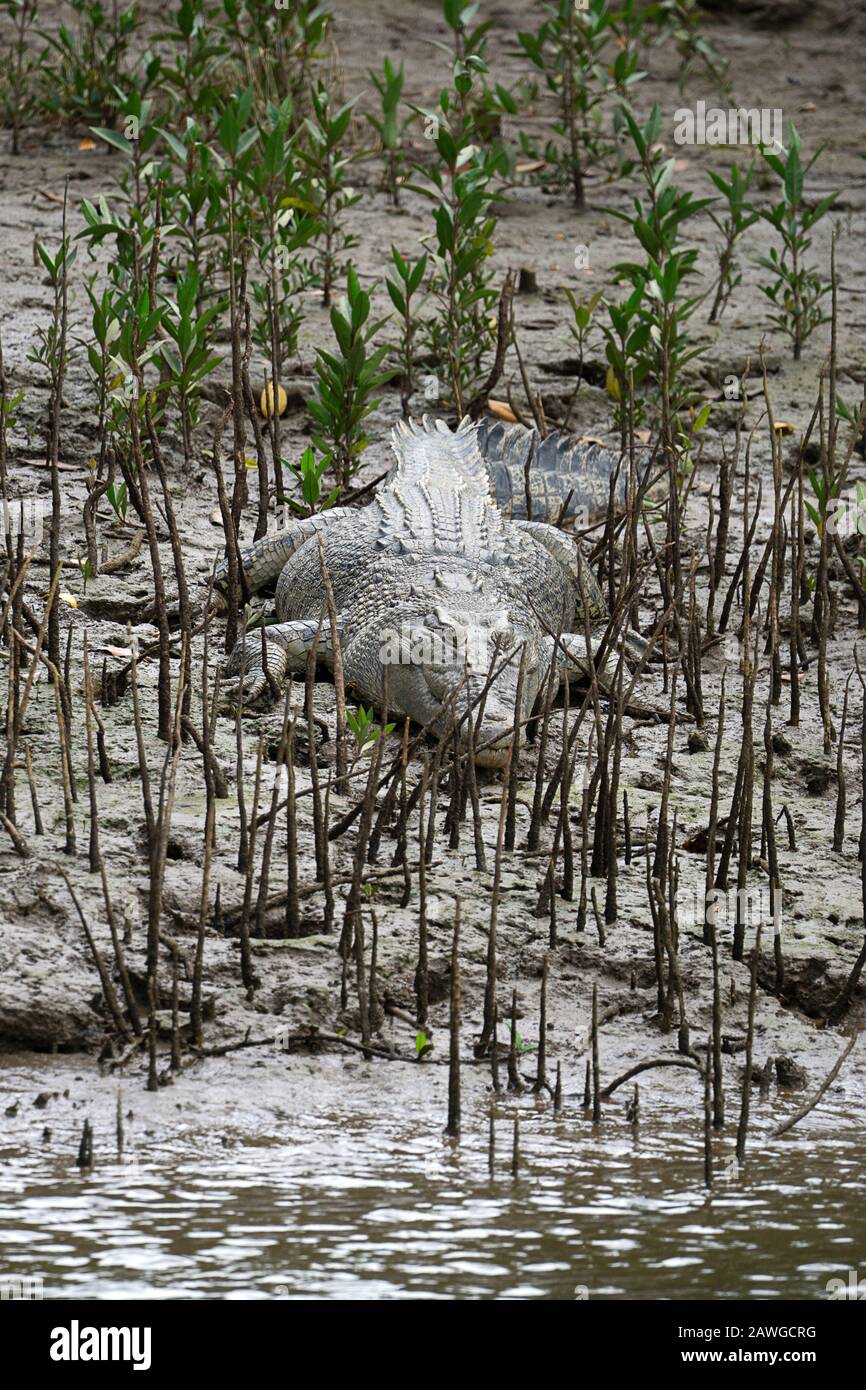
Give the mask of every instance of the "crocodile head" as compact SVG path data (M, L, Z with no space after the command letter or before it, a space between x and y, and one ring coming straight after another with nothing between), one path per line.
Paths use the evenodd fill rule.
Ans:
M476 764L492 768L506 764L516 713L522 724L530 714L538 692L541 675L541 646L538 630L514 621L506 608L466 614L439 608L422 619L403 626L386 659L390 708L399 708L436 733L444 733L458 724L462 742L474 741ZM519 670L523 650L526 656L521 708L516 709Z

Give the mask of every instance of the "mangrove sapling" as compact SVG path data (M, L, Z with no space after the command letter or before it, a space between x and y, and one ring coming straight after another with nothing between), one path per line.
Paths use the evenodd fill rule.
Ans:
M118 89L114 119L123 129L95 125L90 127L91 133L122 154L125 161L123 172L118 180L118 186L123 197L142 216L153 199L159 165L146 158L159 142L160 132L154 121L154 104L132 87L127 93Z
M693 68L699 64L714 81L721 92L728 94L731 86L728 75L729 61L722 57L710 39L701 30L701 16L697 0L656 0L644 10L644 22L654 24L658 31L655 44L666 45L673 39L682 61L677 83L682 91Z
M417 175L426 182L412 187L435 204L435 248L428 252L428 289L439 311L423 321L431 355L447 374L456 413L461 417L477 388L488 377L487 362L494 348L495 320L491 322L490 313L499 296L493 284L493 272L486 263L491 253L495 220L490 211L495 198L493 179L503 166L501 156L472 144L473 125L462 113L458 86L441 92L438 111L422 113L434 132L439 164L416 166Z
M124 527L127 523L128 503L128 490L125 481L116 485L109 482L106 488L106 495L118 524Z
M565 293L572 312L572 321L568 325L570 333L577 344L578 362L575 387L567 407L566 413L562 422L562 429L567 430L582 381L582 377L588 339L593 327L593 316L603 296L603 291L599 290L587 301L578 301L574 293L570 288L566 288Z
M88 458L87 496L83 509L83 522L85 534L87 561L90 577L96 577L99 569L95 526L96 510L102 496L110 493L109 502L119 521L125 522L127 497L125 485L121 483L122 503L114 483L114 455L108 455L108 432L106 428L108 398L111 376L110 349L121 332L120 311L122 303L116 300L110 289L106 288L98 299L89 285L87 289L93 311L91 322L92 341L86 343L87 361L98 398L97 419L98 457Z
M570 0L557 0L545 7L549 16L536 34L521 32L517 35L523 51L543 74L546 85L557 101L559 120L553 125L559 141L549 141L544 152L546 167L554 172L552 179L545 169L541 176L556 187L570 188L575 207L581 212L586 206L585 178L590 168L610 166L617 141L604 131L602 107L606 97L616 90L622 95L647 74L637 70L637 55L621 47L614 57L610 50L615 47L615 15L602 0L590 0L588 7L579 7ZM530 150L529 142L523 141L524 150Z
M330 462L329 456L325 455L317 461L313 448L307 448L297 464L291 463L289 467L300 483L304 507L290 496L287 501L294 514L301 517L313 516L316 512L329 509L336 502L340 491L339 487L332 489L328 495L323 497L321 479Z
M198 119L209 119L218 101L220 77L219 70L227 51L226 37L219 25L213 23L207 0L180 0L175 13L174 28L162 30L153 36L156 41L166 44L159 70L159 87L166 94L170 108L177 107L187 115L187 129Z
M792 340L794 361L800 359L803 346L818 326L830 318L820 304L832 287L829 282L824 282L816 269L805 264L805 258L812 244L809 234L835 203L839 193L831 193L810 207L804 199L804 179L822 153L823 147L819 148L804 165L801 159L801 140L792 121L787 126L787 151L785 157L762 148L762 156L781 181L781 200L768 209L759 209L757 214L779 234L781 246L771 248L768 256L758 258L757 263L775 277L772 284L760 288L777 312L771 315L771 322Z
M678 415L692 400L682 378L684 367L704 349L693 346L686 327L697 301L682 298L682 286L694 271L698 252L693 248L678 248L681 225L708 206L712 199L695 199L691 193L680 193L672 183L676 160L664 160L658 142L661 129L661 110L655 105L646 123L641 127L627 108L621 114L638 155L635 163L643 175L647 198L645 204L635 197L633 215L610 209L611 213L630 225L647 258L646 263L620 263L613 268L616 279L625 279L643 292L633 311L649 330L647 349L653 363L652 373L659 389L661 444L668 459L673 458Z
M497 82L492 88L486 80L487 66L486 55L487 37L495 22L491 18L471 27L479 8L478 2L467 3L463 0L442 0L443 19L451 31L450 44L432 40L433 45L447 55L450 60L459 121L472 130L475 139L494 148L502 164L503 173L513 174L515 160L500 140L503 113L517 115L519 107L513 93ZM425 136L430 137L425 116Z
M608 391L615 401L614 419L620 430L621 448L625 450L627 444L629 421L633 428L641 423L646 408L643 399L634 395L634 388L641 385L652 370L653 362L648 350L651 328L648 318L640 312L645 288L638 283L630 295L618 305L605 301L611 325L601 324L601 330L605 339L605 353L608 363Z
M221 222L223 270L231 272L237 247L255 234L254 208L245 195L246 185L259 153L254 148L261 139L261 130L253 120L254 93L252 87L247 87L224 102L216 124L216 153L225 165L223 176L217 185L224 208L229 214Z
M743 235L759 218L759 214L746 203L754 166L750 165L743 173L735 162L731 168L729 181L714 171L709 171L709 177L727 202L727 210L721 218L713 211L709 211L710 218L722 236L722 245L717 249L718 265L718 279L708 322L712 324L720 320L734 291L741 282L742 276L736 257L738 243Z
M332 18L327 6L316 0L292 0L292 4L261 0L225 0L221 25L227 40L230 67L242 69L245 81L255 89L257 105L262 106L269 101L281 102L288 97L298 114L297 124L309 107L311 90L313 86L313 65L330 57L330 26Z
M166 148L160 163L160 193L166 221L173 227L173 241L164 248L164 275L171 276L175 271L172 246L177 245L179 263L192 265L200 275L200 301L222 292L218 270L221 263L222 242L225 232L226 206L222 191L224 182L223 166L212 141L205 141L200 122L188 115L181 127L173 131L161 125L157 128Z
M192 461L192 432L197 424L201 384L221 359L210 351L214 320L225 306L221 300L198 314L200 275L192 265L186 272L177 280L175 298L164 297L165 312L159 323L169 339L161 344L159 356L170 386L176 394L181 416L184 462L188 468Z
M398 278L394 280L386 279L386 287L390 298L401 319L401 336L398 355L400 365L401 405L403 418L408 419L410 398L414 390L414 341L418 326L417 313L412 303L412 298L421 285L427 267L427 256L423 254L414 265L403 259L396 247L392 245L391 252Z
M386 320L368 322L370 313L370 294L362 289L354 268L349 266L346 297L331 309L331 323L339 348L339 357L318 348L317 372L318 380L316 398L307 404L316 426L312 442L326 455L340 490L345 489L360 466L360 459L369 442L363 431L363 422L379 403L373 394L390 376L379 369L388 350L387 345L371 346Z
M234 477L231 502L231 518L235 534L239 534L242 514L248 500L248 487L246 449L247 410L243 386L244 367L248 362L251 345L248 338L244 344L244 330L247 325L247 281L249 240L245 238L240 243L240 257L237 256L237 219L235 213L237 194L234 185L229 184L229 227L228 236L229 258L229 332L231 347L231 393L229 407L232 420ZM242 218L248 211L244 205Z
M149 289L145 288L134 302L127 299L120 332L111 363L117 366L119 383L112 393L118 419L125 421L128 443L124 440L117 451L117 458L129 498L147 533L154 584L154 614L159 633L159 736L167 742L171 736L171 718L170 639L163 568L154 512L150 497L142 429L143 399L147 391L147 424L148 445L152 445L154 434L152 395L145 384L145 368L158 354L161 342L155 335L165 311L162 307L152 309ZM154 265L158 254L158 240L153 240L151 258Z
M406 161L404 142L405 131L416 117L414 112L400 121L400 111L404 82L404 64L396 68L389 57L385 56L381 75L370 69L368 75L380 97L380 111L376 113L366 113L366 119L378 135L384 164L384 183L392 204L396 208L400 206L399 193Z
M396 725L392 723L385 724L384 728L375 722L373 710L360 705L355 711L347 710L347 723L356 743L356 760L370 744L391 733Z
M260 312L257 318L255 338L257 345L268 354L271 366L272 392L279 397L281 374L287 360L295 354L303 315L301 305L304 292L315 278L301 253L317 231L317 222L301 188L303 177L295 156L296 137L291 132L291 103L287 98L278 108L269 104L266 121L261 124L256 157L247 171L244 191L248 193L259 215L266 234L254 238L264 281L253 285L253 295ZM278 472L279 444L279 410L267 410L275 467Z
M16 157L20 152L20 131L36 107L36 94L33 75L38 68L28 51L28 36L37 18L37 0L2 0L0 8L6 12L14 27L14 40L9 49L9 59L0 78L0 105L3 126L12 131L11 152Z
M278 15L278 22L286 21L282 44L275 47L275 59L282 56L283 68L297 123L309 111L315 65L320 64L331 56L332 43L331 34L333 18L328 6L320 0L294 0L287 14ZM271 10L271 6L267 3L263 8Z
M44 91L40 103L47 113L71 124L111 124L117 105L117 89L126 79L132 68L130 49L141 22L136 2L123 10L116 4L109 9L101 0L68 0L77 20L73 29L61 23L54 29L41 29L38 34L48 42L40 60ZM136 83L140 90L147 77L155 74L137 72Z
M347 253L358 244L358 239L343 226L343 214L358 202L359 196L345 183L349 165L360 157L360 153L348 155L344 152L343 143L356 101L350 101L332 112L332 98L325 84L319 81L311 92L312 112L305 122L306 142L299 149L299 156L306 168L304 196L309 207L315 209L317 226L317 243L312 265L322 289L322 305L330 307L334 284L348 269Z

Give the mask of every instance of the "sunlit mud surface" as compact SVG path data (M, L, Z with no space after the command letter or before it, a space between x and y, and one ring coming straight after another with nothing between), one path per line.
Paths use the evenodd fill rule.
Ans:
M45 1298L351 1298L512 1298L519 1299L670 1298L825 1299L828 1281L866 1264L866 1213L862 1201L862 1150L854 1124L834 1117L762 1148L758 1138L744 1172L734 1170L732 1132L717 1142L716 1190L705 1194L701 1135L673 1131L651 1118L635 1132L617 1115L595 1132L575 1101L557 1118L524 1099L498 1107L494 1176L489 1176L487 1124L468 1126L458 1147L447 1145L429 1113L369 1118L319 1111L293 1124L290 1137L259 1142L190 1134L129 1147L122 1162L104 1161L83 1177L72 1163L0 1148L0 1268L5 1278L43 1276ZM514 1114L520 1114L520 1173L511 1175Z

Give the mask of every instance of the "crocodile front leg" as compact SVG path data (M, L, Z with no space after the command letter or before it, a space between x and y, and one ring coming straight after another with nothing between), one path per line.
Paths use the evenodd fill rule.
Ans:
M283 687L288 673L305 671L309 653L318 633L317 658L328 664L332 654L330 626L309 620L297 620L267 626L237 643L223 665L222 675L240 677L234 684L227 684L222 697L222 709L227 712L236 707L259 708L266 707ZM265 639L264 664L262 650L262 631Z
M303 544L348 514L350 509L343 507L329 510L290 524L284 529L269 534L250 545L240 548L240 559L251 593L275 583L287 562ZM224 590L228 575L228 562L225 558L215 569L214 587L219 590Z
M557 651L557 665L569 681L591 679L592 668L602 644L602 638L590 636L589 643L584 635L568 633L561 636L561 649ZM600 671L596 666L596 679L599 692L609 700L614 700L616 696L614 653L609 650L605 665ZM666 710L632 699L624 707L626 713L638 718L651 718L664 721L668 716ZM639 665L639 655L629 649L634 634L627 632L621 633L616 647L624 654L627 667L632 664Z

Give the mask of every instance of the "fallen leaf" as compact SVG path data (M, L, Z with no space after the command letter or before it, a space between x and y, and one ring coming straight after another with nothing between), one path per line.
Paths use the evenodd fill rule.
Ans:
M795 433L795 426L788 422L776 421L773 427L776 432L783 434Z
M524 174L536 172L546 167L546 160L536 160L517 164L514 171L519 174Z
M78 608L78 598L73 594L68 592L62 591L59 595L60 600L72 608Z
M487 407L492 415L501 420L513 423L517 423L517 417L511 407L506 403L492 399L487 399Z
M92 150L97 148L97 143L89 138L85 138L80 141L79 146L78 145L79 150Z
M594 445L604 448L608 447L603 440L593 436L587 436L583 435L577 437L577 442L581 443Z

